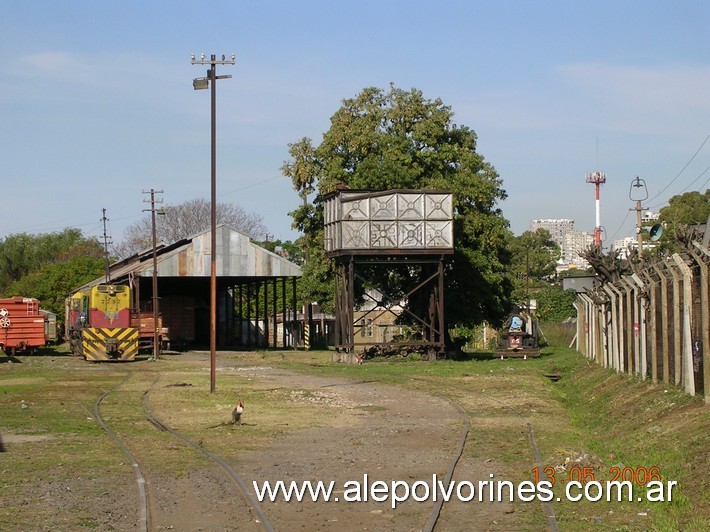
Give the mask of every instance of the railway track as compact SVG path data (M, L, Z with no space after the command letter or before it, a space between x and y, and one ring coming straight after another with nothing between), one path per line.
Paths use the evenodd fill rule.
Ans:
M95 403L95 416L97 421L126 456L135 476L135 483L137 495L136 529L146 531L163 527L167 495L156 488L149 456L144 453L145 445L124 436L120 436L113 420L103 414L102 409L108 400L124 403L129 395L134 413L132 423L144 422L157 431L153 436L162 438L151 443L152 446L165 445L165 438L172 440L173 446L178 445L183 453L199 454L220 471L223 484L212 493L218 493L221 499L234 505L235 500L241 500L241 517L233 517L237 512L231 507L220 507L222 521L228 525L221 527L227 529L241 519L240 523L252 523L254 530L275 530L256 499L240 476L225 458L210 451L202 445L169 425L156 414L151 403L151 393L156 389L161 376L157 372L137 370L128 372L115 388L103 394ZM458 413L462 422L461 427L458 431L451 433L452 449L455 441L455 450L450 454L443 483L448 486L456 474L477 413L446 394L434 394L450 404ZM438 498L428 514L423 515L422 529L428 532L447 528L446 507L451 503ZM530 448L535 464L540 466L540 454L536 448L532 423L524 414L514 407L495 400L512 413L523 423L528 434ZM556 532L558 528L551 504L541 503L550 532ZM186 496L198 500L204 499L203 487L195 487L195 492ZM366 384L372 381L320 385L325 388ZM461 478L467 478L465 468L458 473ZM199 517L195 516L194 524L199 527ZM228 486L230 490L220 491L222 486ZM184 525L180 527L186 529L191 527Z
M447 471L445 484L449 483L454 474L460 458L462 456L471 427L471 414L460 404L450 397L438 395L446 400L458 410L464 420L464 427L461 432L459 444ZM514 407L504 402L497 399L492 399L504 408L510 411L525 424L529 442L530 449L535 465L541 469L543 469L542 458L535 442L534 431L532 423L524 414ZM542 507L549 532L558 532L559 530L556 517L551 502L540 502ZM423 530L426 532L430 532L434 531L438 523L444 503L444 500L439 500L435 506Z
M134 404L134 409L137 413L131 421L135 423L145 421L162 433L167 434L186 445L185 452L199 453L219 470L224 481L212 493L219 493L222 501L211 500L211 504L220 504L223 515L206 514L204 518L223 520L222 528L243 528L238 524L244 522L244 513L248 511L254 530L274 531L272 525L240 476L225 459L207 449L184 434L168 425L155 414L150 402L150 395L161 377L156 372L152 372L156 378L141 392L140 406ZM169 501L160 500L164 497L152 480L152 467L145 451L146 447L126 436L120 436L112 418L102 415L102 406L112 397L121 395L121 400L125 400L126 394L120 394L127 384L136 378L137 371L130 371L112 390L104 392L96 401L94 409L95 418L98 423L127 457L135 475L137 495L136 529L142 532L163 527L158 516L165 513L164 508L169 507ZM201 484L187 487L195 492L182 495L185 499L200 500L204 498L205 487ZM241 515L234 508L234 499L242 500ZM197 527L200 523L201 517L196 514L193 518ZM141 377L147 376L147 372L140 371ZM223 485L231 486L229 490L224 491ZM181 528L190 526L182 523ZM165 527L172 528L172 524Z

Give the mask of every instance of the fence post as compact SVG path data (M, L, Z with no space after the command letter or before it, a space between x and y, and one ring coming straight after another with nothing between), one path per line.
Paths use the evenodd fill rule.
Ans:
M635 272L631 277L637 286L636 291L637 295L636 300L637 309L636 313L638 321L638 327L639 339L637 343L639 348L638 352L638 356L640 363L640 370L643 381L647 376L647 349L646 328L647 324L646 309L643 296L645 285L641 278Z
M682 346L681 341L681 313L679 312L680 304L680 278L681 274L674 268L671 262L667 262L666 266L673 278L672 288L673 292L673 303L672 307L673 311L673 348L674 366L673 384L679 385L681 381L682 371L681 363L682 359L681 350Z
M624 295L621 290L616 285L610 284L610 288L617 294L617 320L618 348L618 367L620 372L626 372L627 368L625 359L626 347L625 341L626 337L624 329Z
M592 312L591 310L592 306L592 302L590 298L585 294L580 294L585 304L585 351L584 353L587 358L592 358L593 348L592 336L593 324Z
M609 303L611 307L611 347L611 366L619 373L619 326L618 297L611 284L604 284L604 290L609 296Z
M701 337L702 345L703 384L705 405L710 405L710 303L709 299L710 287L708 276L708 267L702 256L699 256L695 251L691 250L693 257L700 268L701 320L702 333ZM695 243L696 248L707 256L709 255L708 251Z
M683 285L684 289L683 300L683 332L682 337L683 381L683 385L686 390L691 396L695 396L695 389L693 363L691 326L692 314L692 272L681 256L674 252L673 258L681 272L683 276Z
M669 343L669 322L668 318L669 314L668 301L668 286L666 274L659 266L654 264L653 267L659 277L661 284L661 339L662 361L663 366L662 371L663 377L663 382L670 384L670 366Z
M626 339L626 373L631 374L637 371L635 356L635 340L634 331L633 296L632 298L633 286L623 278L620 280L621 286L625 293L625 328L627 332Z
M583 342L584 326L586 322L584 315L584 303L582 298L578 295L574 302L575 307L577 312L576 331L576 350L579 352L584 354L581 346Z
M650 318L648 321L650 328L650 335L651 377L654 384L658 382L658 354L657 323L657 290L658 284L653 278L650 271L646 270L642 272L648 283L648 289L650 308ZM647 348L648 350L648 341Z

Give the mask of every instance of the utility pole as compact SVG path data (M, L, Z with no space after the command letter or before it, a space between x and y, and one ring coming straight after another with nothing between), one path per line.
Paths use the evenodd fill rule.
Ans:
M158 290L157 268L156 217L155 203L162 203L162 199L156 201L155 194L163 194L163 190L150 189L150 191L143 191L143 194L150 194L150 199L144 199L144 203L151 203L151 209L144 209L143 212L150 210L152 222L152 260L153 264L152 283L153 328L153 360L158 360L160 351L159 305Z
M196 90L207 89L211 82L211 265L210 288L210 364L211 368L210 379L210 393L215 392L216 386L216 326L217 316L216 263L216 150L216 80L231 78L232 75L216 76L216 65L235 65L235 55L231 54L231 61L223 55L221 60L216 60L216 55L212 54L209 60L205 58L205 54L201 54L200 59L196 59L193 53L191 60L192 65L210 65L206 78L194 78L192 87Z
M632 182L630 187L629 196L631 200L636 202L636 223L637 243L639 255L639 259L643 262L643 242L641 214L642 209L641 202L646 200L648 198L648 194L645 181L637 176Z
M106 284L110 284L110 276L109 255L108 246L112 243L107 233L106 222L110 220L106 216L106 209L103 207L102 211L103 233L104 248L105 262L105 270Z

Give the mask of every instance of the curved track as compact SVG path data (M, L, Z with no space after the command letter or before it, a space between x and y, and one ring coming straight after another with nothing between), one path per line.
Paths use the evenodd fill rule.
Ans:
M157 374L155 380L143 391L141 409L144 414L144 419L159 430L168 433L202 454L219 467L234 488L234 492L221 494L227 500L237 492L250 512L254 521L259 524L261 529L268 531L274 530L267 517L241 477L223 458L211 452L175 429L169 426L156 416L150 402L150 394L161 377ZM130 450L130 445L113 431L101 414L101 405L106 398L121 389L136 372L130 370L123 379L110 391L104 393L95 403L95 415L98 423L116 443L127 457L135 473L138 496L137 529L148 532L151 528L151 501L156 498L148 495L150 484L146 481L146 476L150 476L148 470L144 475L144 469L135 453ZM449 403L458 411L463 422L463 426L458 436L452 434L452 437L458 437L458 444L449 462L444 483L448 485L453 477L465 448L472 424L472 414L466 408L450 397L440 394L435 394ZM535 442L532 424L519 410L499 400L495 401L514 413L526 426L531 450L536 465L541 466L541 458ZM423 528L427 532L436 530L445 500L441 497L435 503ZM551 503L542 503L550 532L557 532L558 527ZM336 383L325 386L337 386Z
M142 408L146 416L145 419L155 427L162 431L168 432L208 458L214 463L220 466L221 471L230 481L235 490L243 500L256 522L260 524L262 529L268 532L272 532L273 528L264 512L249 491L245 483L234 469L222 458L206 449L183 434L167 425L156 416L150 404L149 395L159 379L159 374L149 388L143 392ZM124 379L116 385L113 389L102 394L96 402L94 410L96 419L99 424L122 450L129 460L136 476L138 496L137 529L146 532L151 528L151 504L154 497L149 497L146 478L144 474L144 469L135 453L130 450L129 445L114 432L101 414L101 405L108 396L116 392L129 381L134 372L130 370ZM225 493L223 497L228 498L231 494Z
M446 484L450 482L457 464L463 452L471 425L470 415L460 404L448 397L443 397L448 401L461 413L465 421L465 426L462 432L460 443L447 471L446 480ZM510 410L525 423L527 429L530 447L536 466L540 468L543 467L541 455L535 443L533 426L531 422L517 409L499 400L493 399L505 408ZM544 511L549 532L558 532L557 520L551 502L541 502ZM435 528L444 503L441 498L435 506L427 523L423 530L427 532L432 532Z

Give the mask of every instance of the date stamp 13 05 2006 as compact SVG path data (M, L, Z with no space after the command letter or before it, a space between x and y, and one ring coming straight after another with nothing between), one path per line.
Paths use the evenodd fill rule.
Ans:
M543 485L552 489L555 485L564 484L565 499L575 502L583 499L592 502L604 500L608 502L612 501L625 502L672 502L673 491L677 486L677 481L662 481L659 466L645 467L625 467L613 466L609 468L610 479L603 481L598 480L595 476L595 467L576 466L560 472L553 467L534 467L532 471L535 485ZM558 502L562 498L557 496Z

